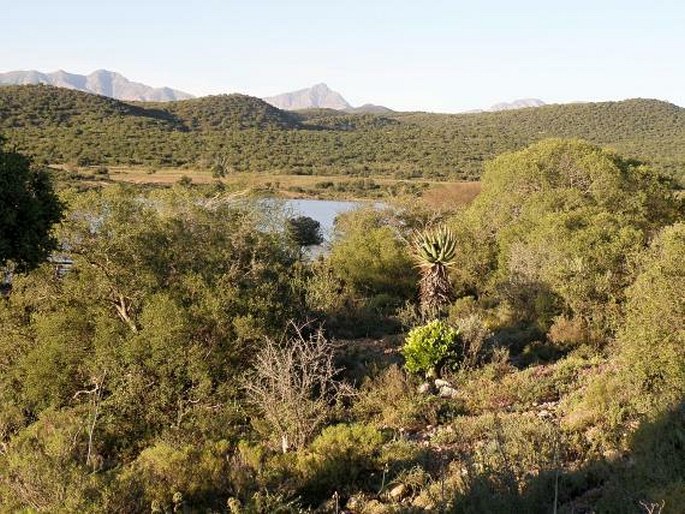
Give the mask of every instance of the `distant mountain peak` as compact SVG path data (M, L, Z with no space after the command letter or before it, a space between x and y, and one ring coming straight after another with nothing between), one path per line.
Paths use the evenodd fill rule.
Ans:
M540 107L546 105L544 101L536 98L527 98L523 99L518 99L511 102L503 102L492 105L488 110L493 111L512 110L517 109L533 107Z
M0 73L0 85L44 84L87 92L126 101L155 101L162 102L186 99L194 97L187 93L166 87L156 88L139 83L131 81L119 73L103 69L96 70L88 75L74 74L61 69L51 73L43 73L35 70L25 71L13 71L5 73Z
M299 110L315 108L326 108L338 110L343 110L350 109L351 105L343 98L341 94L330 89L326 83L319 83L307 88L270 97L263 98L264 101L280 109L287 110Z

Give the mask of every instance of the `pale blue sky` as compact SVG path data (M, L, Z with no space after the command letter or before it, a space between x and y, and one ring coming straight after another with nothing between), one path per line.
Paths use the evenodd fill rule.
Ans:
M22 1L0 0L0 72L18 69L63 70L84 74L100 68L117 71L134 80L155 86L167 85L197 95L236 92L266 96L325 82L355 105L372 102L398 109L450 112L487 107L494 103L532 96L550 102L617 100L634 97L657 98L685 106L685 1L579 0L571 2L536 1L356 0L288 0L105 1L66 0Z

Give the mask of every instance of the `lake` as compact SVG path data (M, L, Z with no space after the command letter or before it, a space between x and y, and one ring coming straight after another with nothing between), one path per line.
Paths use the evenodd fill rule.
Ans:
M353 201L341 201L327 200L305 199L290 199L283 202L286 208L292 211L294 215L301 215L309 217L317 221L321 224L321 231L326 241L330 241L333 233L334 222L337 215L353 210L361 205L363 202Z

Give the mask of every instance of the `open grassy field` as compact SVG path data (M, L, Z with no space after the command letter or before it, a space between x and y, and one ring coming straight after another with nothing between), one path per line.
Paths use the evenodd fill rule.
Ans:
M221 184L229 190L242 190L267 193L286 198L331 198L352 200L356 199L383 198L405 195L422 196L432 205L439 208L467 203L480 191L480 182L462 181L406 180L374 176L361 178L357 177L285 174L273 174L245 172L232 173L223 177L215 177L205 170L182 168L158 168L122 166L100 167L73 167L57 166L56 168L68 171L72 179L76 179L85 184L95 186L113 182L122 182L140 185L155 186L169 186L180 183L191 185L214 185Z

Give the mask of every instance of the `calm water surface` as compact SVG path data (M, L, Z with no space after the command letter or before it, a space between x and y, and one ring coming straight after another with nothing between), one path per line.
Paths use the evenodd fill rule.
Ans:
M292 199L283 201L287 209L292 210L294 215L302 215L307 216L319 222L321 225L322 234L327 241L331 239L333 232L334 221L337 215L346 212L353 210L361 205L363 202L307 199Z

